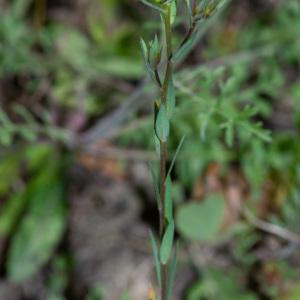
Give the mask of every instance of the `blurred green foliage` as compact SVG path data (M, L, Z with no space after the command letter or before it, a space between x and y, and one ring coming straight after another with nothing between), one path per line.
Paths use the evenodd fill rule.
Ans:
M9 240L6 268L7 277L19 283L35 274L50 260L51 274L48 285L48 300L63 299L68 280L70 264L68 258L55 254L66 229L68 212L65 168L71 152L61 150L61 146L74 139L74 132L67 126L55 121L53 108L73 113L81 112L86 121L82 128L87 129L94 121L122 102L128 94L128 82L131 88L143 76L142 57L138 48L138 38L142 29L157 28L157 23L145 21L145 14L128 1L94 0L84 13L84 28L50 19L39 27L34 26L33 13L34 1L26 0L11 1L0 12L0 65L1 97L0 118L0 237ZM226 21L234 7L230 5L224 16L211 26L203 41L203 47L195 49L190 62L182 68L174 79L178 104L171 127L172 135L170 152L174 152L182 136L186 136L174 173L177 178L173 192L177 200L178 230L187 243L192 240L220 239L221 216L223 208L206 199L206 203L183 202L184 195L191 195L192 187L211 162L220 163L224 175L236 163L243 172L250 187L251 200L247 206L256 214L263 193L262 186L271 180L276 187L271 204L277 207L268 217L270 221L299 234L300 145L299 140L300 112L300 82L299 78L300 52L300 4L298 0L288 0L256 17L237 25ZM239 269L228 273L218 269L201 269L199 278L187 292L187 299L242 299L258 299L239 278L259 262L253 251L262 239L261 233L243 222L238 222L228 236L233 245L233 257ZM150 140L153 123L147 117L147 104L141 114L133 114L132 123L141 115L144 121L134 130L130 130L118 137L118 145L135 146L145 149L154 149L154 141ZM299 274L292 276L286 275L296 270L290 264L282 271L281 262L275 260L275 266L292 289L284 292L262 280L261 291L271 299L297 300L299 296ZM34 97L43 87L46 81L51 90L35 105L23 103L19 99ZM103 299L102 287L89 290L87 299ZM287 117L279 114L282 103L287 104ZM191 224L194 214L203 217ZM19 82L11 88L6 82ZM178 32L182 29L179 15ZM4 92L10 88L17 93Z
M60 240L64 231L66 219L66 204L64 192L65 188L62 177L60 157L56 151L44 145L36 145L33 147L29 147L12 154L10 159L6 156L1 165L3 169L8 165L11 176L5 187L3 179L2 195L12 195L1 210L0 225L0 231L2 238L9 236L14 230L14 233L8 255L7 265L8 275L13 281L21 281L35 274L39 269L48 259ZM28 171L32 178L18 192L12 193L11 188L15 182L22 180L19 177L19 171L21 160L26 159L27 157ZM2 177L6 177L6 173L1 173ZM25 151L26 158L24 156Z

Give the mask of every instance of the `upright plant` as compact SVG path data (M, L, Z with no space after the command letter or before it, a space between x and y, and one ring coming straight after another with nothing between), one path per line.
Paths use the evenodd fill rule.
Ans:
M152 247L155 263L158 284L161 295L157 298L152 290L150 298L158 300L170 300L175 274L176 264L177 246L173 252L173 246L175 227L173 215L172 188L171 171L178 153L184 139L182 139L173 158L169 168L167 171L168 154L167 147L167 143L170 132L170 121L174 111L176 102L174 84L173 80L174 76L174 64L184 56L190 49L193 45L197 30L199 24L209 17L225 2L221 0L183 0L186 8L189 28L186 35L175 51L173 51L173 32L172 30L177 13L177 9L179 5L175 0L140 0L146 5L158 12L161 18L162 31L160 40L156 34L154 39L148 43L141 39L141 45L145 63L148 72L151 78L158 87L159 94L158 99L154 101L154 136L160 163L159 181L156 177L155 171L152 172L156 191L157 202L159 214L159 241L158 244L153 234L150 233Z

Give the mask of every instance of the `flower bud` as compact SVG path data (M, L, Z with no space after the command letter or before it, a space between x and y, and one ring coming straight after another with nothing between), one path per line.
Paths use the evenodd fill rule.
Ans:
M151 67L151 68L156 69L161 60L161 54L162 50L156 34L155 37L152 41L150 41L149 45L148 62Z

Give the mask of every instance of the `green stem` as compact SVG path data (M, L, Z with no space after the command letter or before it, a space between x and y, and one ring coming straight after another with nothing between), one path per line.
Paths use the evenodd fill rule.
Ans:
M171 59L172 55L172 37L171 20L171 16L170 7L168 6L167 10L164 16L165 29L166 49L167 64L163 83L161 89L161 100L162 104L166 104L167 99L168 85L169 85L172 73L172 63ZM165 184L166 176L167 152L167 142L160 142L160 193L162 208L160 212L160 240L162 241L164 233L166 229L165 214ZM168 263L164 265L161 263L161 273L162 282L161 293L161 300L167 300L167 293L168 271Z

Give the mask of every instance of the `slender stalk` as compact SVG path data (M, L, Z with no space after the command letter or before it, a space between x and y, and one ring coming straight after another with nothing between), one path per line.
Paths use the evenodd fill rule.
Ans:
M160 300L170 300L176 267L176 248L174 251L174 233L175 227L172 209L172 182L170 176L170 168L167 175L168 148L167 144L170 131L170 121L176 102L173 78L173 59L178 60L180 56L180 52L182 47L186 48L196 30L196 25L198 21L207 17L203 12L202 6L198 7L198 3L186 1L189 11L190 28L176 52L178 55L173 58L172 39L172 23L176 17L177 5L176 0L140 0L145 4L160 12L164 29L164 39L163 44L159 42L157 36L147 44L141 37L141 46L146 68L149 73L150 77L157 85L159 89L159 100L154 102L155 107L154 122L154 128L156 141L160 140L160 151L159 155L160 165L160 178L159 187L155 186L158 203L159 217L159 242L158 244L151 232L151 243L160 291ZM158 71L158 67L162 61L164 68L161 78ZM171 164L171 169L178 153L177 150ZM156 176L153 177L156 185ZM209 7L205 5L205 10ZM179 149L182 142L179 143Z
M160 239L162 243L163 235L164 233L166 228L165 219L165 184L166 173L167 153L167 143L165 142L161 142L160 145L160 194L162 206L162 208L160 212ZM166 300L168 274L167 269L168 271L168 267L167 263L166 265L161 264L161 270L162 274L161 275L162 281L161 296L161 300Z
M172 63L171 59L172 55L172 38L171 19L171 15L170 8L169 6L164 16L165 32L165 37L167 64L163 84L161 88L161 100L162 104L166 104L168 88L170 81L172 73ZM167 150L167 143L161 140L160 145L160 195L162 206L160 213L160 222L159 226L160 230L160 242L162 242L163 235L166 229L165 214L165 194L166 166L168 157ZM168 267L168 264L161 264L161 275L162 281L161 296L161 300L166 300L167 298Z

